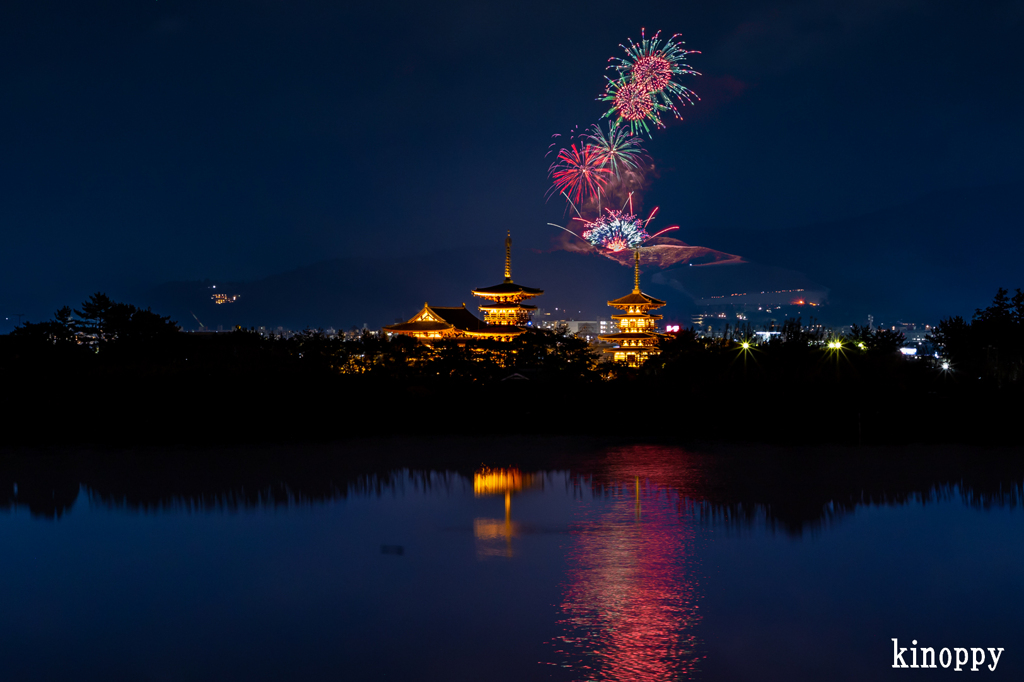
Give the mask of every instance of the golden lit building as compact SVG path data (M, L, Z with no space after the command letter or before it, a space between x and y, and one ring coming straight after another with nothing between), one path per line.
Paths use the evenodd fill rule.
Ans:
M489 339L501 341L508 341L524 332L536 307L522 304L523 300L543 294L542 290L514 284L511 278L511 235L506 238L505 281L494 286L473 290L472 294L486 299L490 302L480 306L485 320L480 319L467 309L464 302L461 307L448 307L432 306L425 302L423 309L406 322L382 327L385 333L407 335L425 341L448 339Z
M613 354L614 361L626 363L629 367L638 367L650 356L660 353L658 342L661 335L657 331L657 321L663 316L647 314L649 310L663 307L666 303L641 292L639 281L639 265L640 257L638 249L635 253L635 267L634 288L630 294L608 302L609 306L622 310L623 314L611 316L619 328L619 333L598 336L600 340L615 344L615 347L604 351Z
M426 341L446 339L463 338L508 340L517 333L522 333L518 329L512 334L508 326L490 325L478 318L463 305L459 307L446 307L434 306L424 303L424 307L407 322L383 327L383 331L394 334L402 334Z
M532 315L536 310L535 306L523 304L522 301L544 294L543 290L515 284L511 277L511 240L510 232L506 239L505 277L501 284L473 290L472 294L490 301L479 307L484 315L485 322L489 325L504 326L514 328L528 326ZM524 329L517 329L512 335L521 334Z

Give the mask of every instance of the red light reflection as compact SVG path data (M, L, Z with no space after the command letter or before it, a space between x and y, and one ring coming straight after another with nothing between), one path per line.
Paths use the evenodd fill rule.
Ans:
M579 671L581 679L650 682L684 679L694 676L703 657L694 631L699 619L694 549L695 531L676 488L666 487L686 476L682 458L664 457L665 450L631 449L611 453L607 468L578 483L591 488L595 499L582 510L581 519L572 529L572 543L567 556L569 566L561 604L563 635L553 640L564 666Z

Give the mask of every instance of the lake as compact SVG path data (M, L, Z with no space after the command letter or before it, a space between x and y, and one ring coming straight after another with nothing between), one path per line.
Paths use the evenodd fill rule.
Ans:
M965 448L815 449L615 443L562 438L468 439L436 437L216 451L15 451L0 457L0 581L0 647L6 679L211 680L840 680L949 676L961 656L984 656L980 676L1019 679L1024 670L1020 617L1024 603L1024 516L1021 512L1024 459L1019 451ZM895 637L908 666L919 648L933 648L937 669L893 670Z

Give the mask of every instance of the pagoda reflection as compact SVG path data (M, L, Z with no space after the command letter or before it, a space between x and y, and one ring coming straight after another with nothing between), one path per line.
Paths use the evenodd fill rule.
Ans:
M478 558L499 557L511 558L513 554L512 537L519 534L520 528L511 520L511 501L513 492L519 492L533 486L536 480L535 475L522 473L518 468L502 468L494 469L483 467L474 473L474 497L482 497L504 495L505 505L505 519L485 518L474 518L474 536L476 540Z
M604 498L604 504L586 505L583 517L571 529L572 541L567 554L568 568L560 606L562 635L553 641L561 661L556 665L573 670L582 680L649 681L688 679L698 674L698 663L703 657L694 631L699 620L695 551L695 528L692 516L686 512L687 502L657 474L668 473L675 479L681 472L651 472L650 462L635 461L632 466L620 456L619 461L598 476L577 479L578 490L589 487L595 498ZM629 454L642 458L642 450Z

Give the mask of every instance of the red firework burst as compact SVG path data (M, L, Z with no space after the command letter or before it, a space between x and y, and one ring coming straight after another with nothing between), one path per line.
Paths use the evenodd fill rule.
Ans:
M643 56L634 63L632 70L632 78L649 92L660 91L667 86L673 75L672 64L661 54Z
M631 121L638 121L650 116L655 106L645 86L639 83L629 82L619 86L613 100L613 108L617 110L622 118Z
M599 150L591 145L581 145L579 150L574 143L570 148L560 150L555 161L549 169L549 175L553 181L552 191L564 192L570 199L580 204L584 198L591 200L596 199L606 185L612 170L603 166L604 162Z

